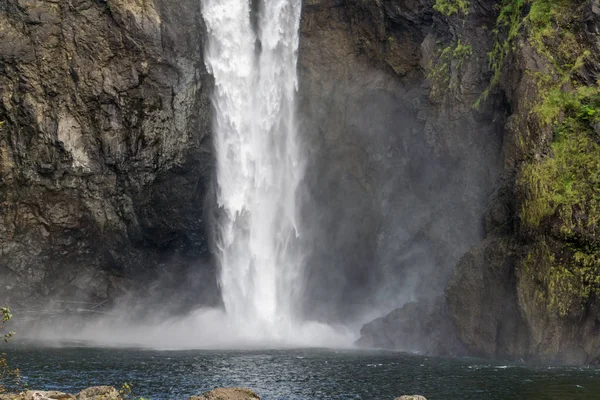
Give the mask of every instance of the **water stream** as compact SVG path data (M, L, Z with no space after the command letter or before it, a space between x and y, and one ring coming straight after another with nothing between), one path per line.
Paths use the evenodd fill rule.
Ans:
M301 0L263 0L255 11L249 1L231 0L202 0L203 14L208 33L206 63L215 80L214 101L214 131L217 159L218 203L222 212L217 235L217 255L220 266L220 287L229 319L237 326L257 337L285 338L294 330L294 307L300 288L302 261L296 240L299 234L296 192L303 176L304 166L298 142L296 117L297 69Z

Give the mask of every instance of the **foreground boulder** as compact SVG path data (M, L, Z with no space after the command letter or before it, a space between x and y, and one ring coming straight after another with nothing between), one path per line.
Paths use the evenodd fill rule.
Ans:
M100 386L98 387L93 387L86 389L82 391L76 396L76 400L121 400L122 398L118 390L113 387L107 386Z
M396 400L428 400L424 397L419 395L404 395L400 397L395 399Z
M8 394L0 395L0 400L123 400L118 390L113 387L107 386L100 386L86 389L75 395L64 393L57 391L27 391L16 394Z
M57 391L27 391L16 394L0 394L0 400L122 400L124 399L118 390L110 386L99 386L89 388L82 391L75 395L64 393ZM260 397L248 389L238 388L218 388L200 395L201 396L192 396L187 400L260 400Z
M8 394L0 395L0 400L74 400L77 398L71 395L56 391L27 391L22 393L16 394Z
M248 389L238 388L229 388L223 389L219 388L203 394L199 396L194 396L189 398L188 400L249 400L260 399L260 397Z

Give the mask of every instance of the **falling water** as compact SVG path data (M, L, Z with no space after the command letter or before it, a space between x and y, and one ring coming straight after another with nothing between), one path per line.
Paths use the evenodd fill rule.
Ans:
M301 0L262 0L256 11L249 0L202 0L204 18L208 33L206 63L215 80L213 99L215 111L214 122L218 186L218 202L222 212L217 241L221 290L228 316L234 325L259 337L282 339L289 334L295 322L293 314L302 262L296 247L298 234L296 191L303 176L304 168L298 145L295 100L297 89L297 61Z

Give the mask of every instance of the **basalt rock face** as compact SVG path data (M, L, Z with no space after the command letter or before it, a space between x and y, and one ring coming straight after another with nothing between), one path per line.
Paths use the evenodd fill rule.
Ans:
M357 342L358 346L368 348L379 348L409 352L418 351L425 354L433 354L443 356L463 356L468 354L466 348L458 338L458 336L453 334L454 330L453 322L448 313L444 298L441 296L431 301L424 301L407 303L402 307L391 312L384 317L379 318L364 325L361 330L361 337Z
M200 266L208 261L204 207L212 174L213 157L210 142L210 78L205 70L202 57L200 2L192 1L76 0L65 1L9 0L0 3L0 297L3 304L35 303L51 297L99 302L140 287L152 297L152 289L165 291L186 281L187 268L194 265L199 274L191 277L205 283L207 298L214 298L214 272ZM160 276L164 286L150 284Z
M418 3L434 15L420 49L422 59L434 60L433 64L420 63L430 85L427 89L430 102L434 103L438 120L451 126L460 108L478 122L488 112L495 112L494 122L501 131L501 173L481 219L486 237L460 258L445 289L446 303L441 307L440 325L450 316L454 326L448 337L456 335L468 353L482 357L562 363L596 363L598 359L599 293L600 258L598 233L599 143L596 127L600 113L599 64L599 4L596 0L555 2L535 1L522 2L477 0L469 2L430 2ZM385 318L385 323L366 324L361 341L380 347L390 347L389 343L416 343L408 338L396 340L393 333L372 332L374 325L391 327L405 315L396 311ZM410 2L385 0L373 15L386 16ZM461 142L458 130L450 130L448 138ZM414 13L403 11L403 21L414 21ZM415 344L415 350L430 352L430 347ZM399 335L407 329L395 327L391 330ZM426 329L417 329L416 335L429 335ZM428 49L438 47L437 53Z
M511 15L516 15L518 34L514 38L499 71L498 89L510 105L511 113L505 125L504 178L486 216L488 231L486 240L462 258L447 289L448 303L460 336L476 354L484 356L572 364L597 363L600 356L598 334L600 319L598 277L600 273L599 221L598 204L600 141L595 129L600 109L598 24L600 20L598 0L554 3L547 5L535 1L528 7L505 10Z
M505 110L491 101L474 111L473 105L487 86L489 77L486 52L493 39L479 26L493 17L484 11L463 25L453 24L433 10L431 1L313 1L304 2L300 59L301 116L309 159L306 181L305 216L311 253L308 262L306 313L315 318L357 321L375 315L372 310L391 310L408 301L429 300L442 294L454 265L468 249L482 239L484 231L483 215L501 169L502 126ZM440 55L445 46L455 46L457 26L472 42L471 51L459 60Z

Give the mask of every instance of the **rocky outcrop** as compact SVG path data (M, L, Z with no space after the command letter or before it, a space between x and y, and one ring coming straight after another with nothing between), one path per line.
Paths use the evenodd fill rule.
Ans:
M260 400L260 397L248 389L234 388L229 388L223 389L219 388L203 394L200 396L193 396L188 400Z
M0 188L0 303L12 305L15 311L23 300L30 304L50 298L99 302L139 288L151 298L154 290L166 296L172 288L192 282L203 289L195 298L215 299L214 273L206 266L208 258L204 207L212 173L212 148L210 144L209 96L211 83L202 60L200 2L153 0L70 1L8 0L0 4ZM189 267L196 268L196 275L188 276ZM162 287L154 283L160 275Z
M517 296L514 290L516 281L515 270L515 245L506 238L490 238L472 249L460 260L448 285L447 294L449 313L455 322L460 315L460 320L456 325L457 335L472 354L484 357L521 357L528 354L529 345L526 327L520 313Z
M361 337L356 344L361 347L368 348L379 348L409 352L417 351L424 355L463 356L467 354L465 347L454 333L453 323L448 313L445 309L444 299L442 297L430 302L424 301L408 303L385 316L377 319L364 325L360 331Z
M514 18L512 29L518 29L518 35L504 39L506 62L498 64L498 92L505 96L511 111L505 126L504 169L503 184L488 213L488 232L486 240L467 254L458 265L447 291L449 305L460 337L475 352L486 357L515 358L572 364L595 363L600 355L597 336L594 332L600 320L597 278L600 272L597 224L598 217L596 193L598 184L596 159L600 156L597 136L594 131L595 117L600 110L599 70L597 27L600 15L594 12L596 1L556 3L548 7L533 1L530 8L515 7L503 10Z
M457 39L443 17L433 11L431 1L335 1L313 0L304 2L299 66L302 126L309 158L304 201L307 247L313 251L308 256L307 298L306 311L311 317L326 320L356 320L372 314L373 310L392 309L405 302L431 298L441 295L455 262L483 236L482 217L500 169L503 111L488 103L474 113L472 106L486 87L487 51L492 39L478 25L489 16L483 14L468 22L464 30L474 30L470 36L475 42L459 61L440 57L445 46L456 47ZM440 88L445 75L439 81L429 78L436 66L448 72L448 90Z
M395 399L396 400L428 400L424 397L419 395L405 395Z
M0 400L122 400L128 398L128 391L121 391L109 386L98 386L89 388L82 391L75 395L54 391L27 391L16 394L0 394ZM192 396L187 400L260 400L260 397L248 389L234 388L218 388L198 396Z
M113 387L105 386L87 388L76 395L73 395L56 391L27 391L16 394L0 394L0 400L122 400L123 398L118 390Z
M600 269L597 225L599 220L597 204L599 142L595 129L600 111L598 23L600 19L597 0L574 2L514 1L498 2L479 0L461 3L435 2L431 42L422 41L421 52L436 43L442 47L433 58L435 62L427 71L430 100L445 105L468 98L474 101L475 109L469 111L474 118L493 103L502 131L502 173L483 219L486 238L466 253L457 264L446 290L447 310L459 339L470 353L478 356L576 364L597 362L599 356L596 330L600 319L598 299ZM483 92L480 79L472 79L472 73L487 80ZM384 3L384 11L394 2L389 1ZM465 84L474 91L461 91Z

